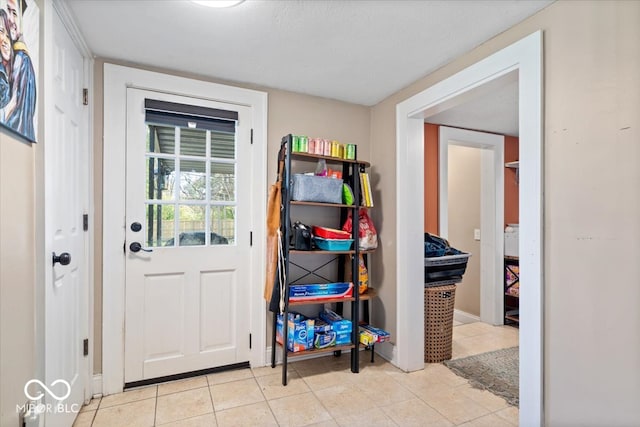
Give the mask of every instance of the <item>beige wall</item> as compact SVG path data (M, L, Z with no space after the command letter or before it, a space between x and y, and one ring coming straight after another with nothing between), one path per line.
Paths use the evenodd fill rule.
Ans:
M276 158L282 136L290 133L329 138L358 145L358 155L360 159L370 160L370 108L313 96L247 85L240 85L206 77L137 66L138 67L180 76L260 90L268 92L268 116L267 183L272 183L276 177ZM94 373L102 372L102 270L101 266L102 224L102 166L103 102L103 66L105 62L134 66L111 60L98 59L95 63L95 81L94 150L95 156L94 169L96 222L96 257L94 334ZM271 332L270 322L266 331ZM269 314L268 321L272 321Z
M385 308L383 316L373 315L380 324L395 334L395 184L395 105L485 57L538 30L544 30L544 362L544 403L546 424L552 426L637 425L640 417L640 321L640 289L638 285L640 242L640 64L640 1L559 1L530 18L385 100L372 109L372 160L384 178L377 184L379 207L373 215L378 220L383 248L374 255L373 274L383 279L381 293Z
M448 242L455 248L472 254L467 263L467 268L462 281L456 289L455 302L455 308L465 312L480 317L480 241L474 240L474 229L480 229L481 187L481 149L463 146L449 145L448 150Z
M35 158L34 147L9 134L5 130L0 130L0 426L18 426L16 406L27 402L22 388L28 380L34 377L36 369L35 340L35 207L34 203L35 175L34 166Z

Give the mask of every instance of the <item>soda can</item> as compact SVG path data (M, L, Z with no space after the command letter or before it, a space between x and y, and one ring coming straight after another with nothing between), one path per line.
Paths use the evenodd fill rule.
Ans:
M339 148L340 145L338 141L334 140L331 143L331 157L340 157Z
M347 144L346 149L346 159L353 160L355 159L356 144Z
M291 152L299 152L299 137L295 135L292 135L292 143Z
M326 139L324 139L324 150L323 155L329 157L331 156L332 147L332 143L330 140Z
M308 151L308 137L306 136L300 136L299 139L299 151L305 153L309 152Z

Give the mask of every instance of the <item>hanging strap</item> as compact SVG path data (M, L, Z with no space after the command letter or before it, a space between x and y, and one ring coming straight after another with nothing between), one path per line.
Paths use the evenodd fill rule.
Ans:
M279 306L280 314L284 314L285 304L285 287L286 279L285 262L283 248L282 238L282 234L280 229L277 230L278 238L278 276L280 291L280 297Z

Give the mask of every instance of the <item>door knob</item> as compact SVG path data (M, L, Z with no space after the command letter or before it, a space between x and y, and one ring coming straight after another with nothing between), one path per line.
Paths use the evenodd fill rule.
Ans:
M153 250L144 248L142 246L139 242L132 242L129 247L132 252L138 252L142 250L142 251L147 252L153 252Z
M68 265L71 261L71 257L69 253L65 252L61 253L60 255L56 255L54 251L52 254L52 258L53 264L54 266L57 262L64 266Z

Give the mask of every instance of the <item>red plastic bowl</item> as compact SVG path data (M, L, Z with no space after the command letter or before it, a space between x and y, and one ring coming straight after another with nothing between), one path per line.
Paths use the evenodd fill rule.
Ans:
M351 233L344 231L336 229L324 227L316 226L312 226L312 232L314 236L326 239L339 239L343 240L347 239L351 239Z

